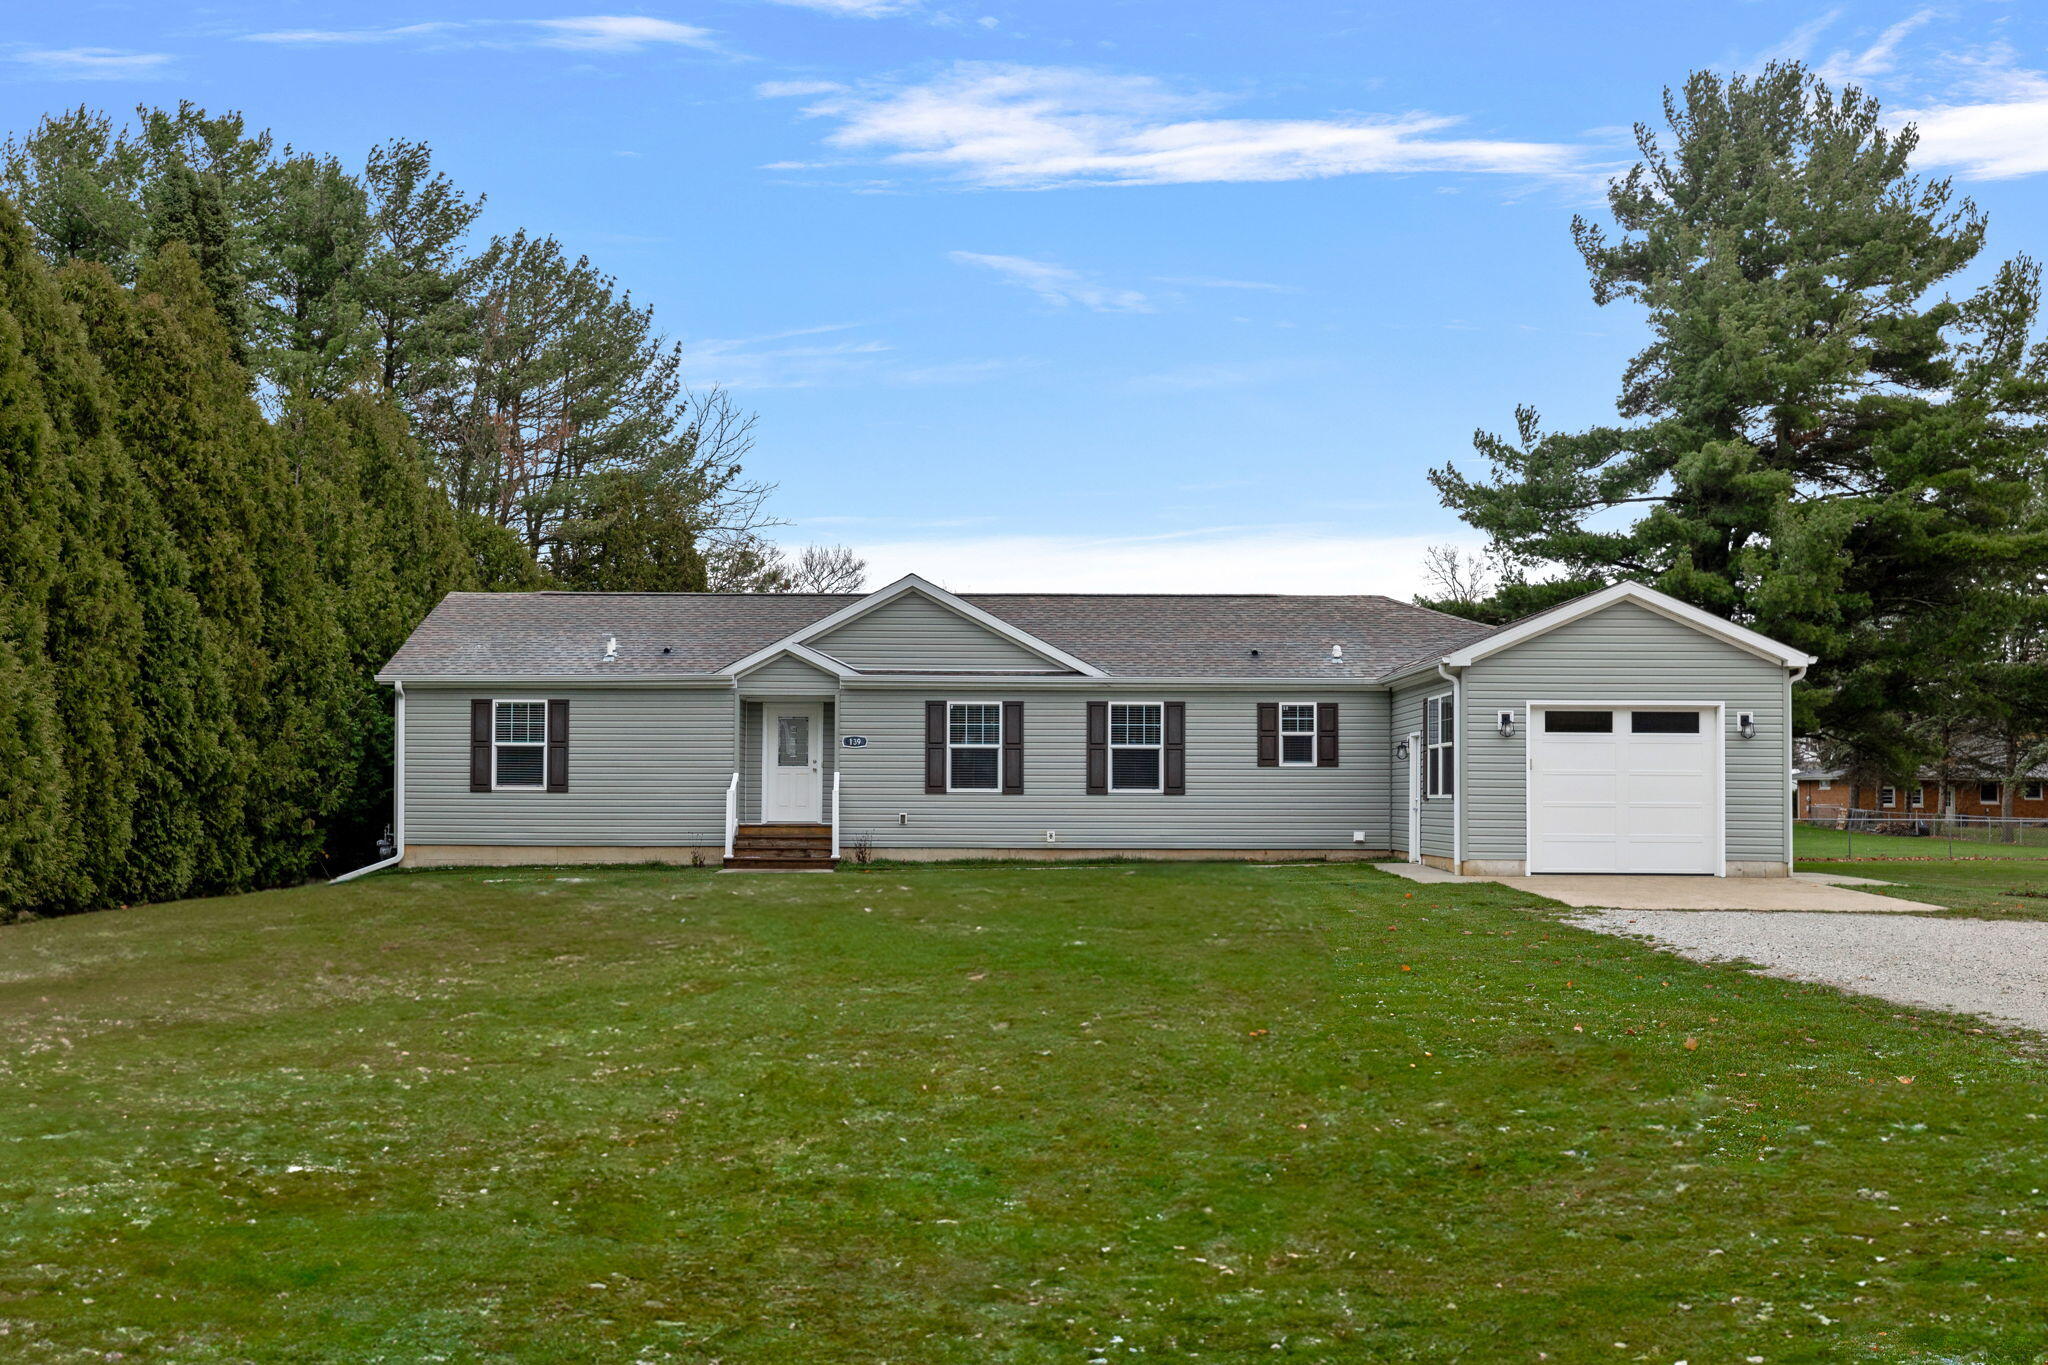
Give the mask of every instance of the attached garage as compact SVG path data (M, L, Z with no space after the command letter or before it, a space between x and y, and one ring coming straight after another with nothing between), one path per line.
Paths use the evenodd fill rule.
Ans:
M1723 867L1722 732L1720 703L1611 705L1529 703L1528 819L1528 872L1719 875Z
M1786 875L1792 866L1792 688L1813 661L1808 654L1638 584L1622 583L1514 623L1390 676L1394 729L1413 756L1395 780L1409 790L1406 848L1411 858L1469 874Z

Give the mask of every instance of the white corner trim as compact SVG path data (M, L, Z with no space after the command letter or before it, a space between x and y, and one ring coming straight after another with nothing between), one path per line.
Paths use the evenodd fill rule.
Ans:
M978 625L1027 650L1085 676L1104 677L1100 669L1057 648L915 574L910 574L729 665L724 671L736 675L785 650L817 638L910 592L919 593L959 616ZM838 669L842 676L852 676L841 664ZM829 657L812 651L818 658Z
M735 666L731 671L736 679L783 656L791 657L838 678L855 677L856 671L837 659L799 643L790 643L772 647L765 657L748 656L758 661Z
M1442 662L1460 670L1470 664L1622 602L1629 602L1788 668L1806 668L1817 659L1749 629L1633 581L1624 581L1540 614L1445 655Z

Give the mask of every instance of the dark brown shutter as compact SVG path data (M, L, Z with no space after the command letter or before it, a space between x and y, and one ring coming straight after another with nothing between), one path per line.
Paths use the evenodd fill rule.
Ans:
M569 701L565 699L549 699L546 705L546 789L551 792L563 792L568 790L569 770Z
M1321 767L1339 767L1338 726L1338 703L1318 703L1316 709L1316 764Z
M1086 794L1108 794L1108 702L1090 701L1086 705Z
M492 747L493 702L488 699L473 699L471 705L470 790L474 792L489 791L492 787Z
M927 794L945 794L948 784L947 759L947 742L948 728L947 703L943 701L927 701L926 706L925 729L925 790Z
M1181 702L1165 702L1164 706L1163 793L1170 795L1185 795L1185 705Z
M1002 732L1001 785L1004 794L1021 794L1023 790L1023 718L1024 704L1020 701L1002 702Z
M1257 703L1256 712L1257 741L1256 745L1257 767L1279 767L1279 760L1278 703Z

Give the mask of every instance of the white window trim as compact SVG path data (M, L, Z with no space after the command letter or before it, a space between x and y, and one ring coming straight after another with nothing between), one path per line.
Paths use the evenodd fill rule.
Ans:
M1318 764L1320 704L1315 702L1281 701L1276 703L1278 766L1314 767ZM1289 760L1286 755L1286 737L1291 733L1299 735L1302 731L1288 731L1286 727L1286 712L1288 707L1306 707L1309 712L1309 729L1305 732L1309 740L1309 758L1300 760Z
M1908 805L1910 809L1922 810L1926 809L1925 790L1925 784L1915 782L1910 789L1908 795Z
M2042 799L2043 793L2043 783L2036 781L2023 783L2020 799L2027 801L2038 801Z
M958 701L950 700L946 703L947 744L947 793L998 794L1003 790L1003 703L977 700ZM993 706L996 712L997 738L996 743L956 743L951 739L952 723L952 709L957 706ZM988 786L958 787L953 782L953 755L956 749L993 749L995 756L995 782Z
M1884 809L1898 809L1898 787L1889 785L1881 785L1878 794L1880 807Z
M1456 726L1460 723L1459 708L1453 705L1452 730L1447 738L1442 722L1441 705L1455 697L1455 692L1447 691L1425 697L1422 731L1425 739L1424 770L1424 800L1455 800L1455 777L1450 791L1432 790L1432 783L1456 761ZM1436 709L1435 731L1439 739L1433 743L1426 742L1431 729L1431 710ZM1444 750L1448 761L1431 762L1431 755Z
M1977 786L1977 797L1979 805L1995 805L2000 804L2003 796L2002 783L1992 782L1979 782ZM1983 794L1987 788L1992 792L1988 798Z
M1105 742L1106 790L1112 794L1162 794L1164 790L1165 764L1164 759L1166 725L1165 720L1165 705L1163 701L1110 701L1105 716ZM1159 742L1153 745L1120 744L1114 741L1115 710L1121 707L1150 706L1159 709ZM1150 787L1119 786L1116 781L1115 753L1119 750L1150 750L1158 753L1157 781Z
M547 702L545 698L492 698L492 730L492 792L534 793L547 791L548 735ZM543 724L543 739L537 746L529 743L512 743L502 744L496 738L498 708L504 705L538 705L542 708ZM498 779L498 760L501 747L539 748L541 752L541 776L538 784L501 784Z

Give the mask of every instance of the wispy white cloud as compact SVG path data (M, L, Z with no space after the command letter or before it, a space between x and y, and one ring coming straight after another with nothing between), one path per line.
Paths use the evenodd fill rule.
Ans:
M919 8L915 0L770 0L774 3L848 17L874 18L903 13Z
M1300 286L1265 282L1204 276L1154 276L1156 282L1179 287L1194 288L1283 293L1292 294L1304 292Z
M1161 184L1218 181L1278 181L1373 172L1447 171L1534 175L1567 173L1580 161L1580 150L1563 144L1450 136L1459 118L1422 112L1281 119L1210 117L1223 102L1215 95L1177 90L1154 78L1079 69L968 62L922 84L871 87L829 96L807 107L806 113L838 123L825 140L845 152L878 154L888 164L939 171L976 186L1013 189L1082 184Z
M242 35L244 41L289 45L343 45L377 43L429 37L451 32L469 26L457 22L437 21L382 28L341 30L295 29L258 32Z
M2001 44L1970 54L1949 56L1950 88L1964 96L1897 111L1891 121L1916 125L1920 141L1914 156L1916 165L1953 168L1969 178L2002 179L2048 172L2048 73L2019 66L2012 49Z
M113 80L147 78L160 74L175 60L171 54L130 52L100 47L73 47L62 49L19 49L6 54L9 60L44 78L63 80Z
M870 582L887 582L913 571L957 591L1300 592L1307 582L1328 593L1378 593L1407 598L1428 588L1421 569L1426 548L1451 543L1476 552L1483 540L1462 529L1429 535L1375 536L1283 525L1209 528L1147 537L1092 537L1080 535L987 535L863 537L855 527L849 537L870 566Z
M975 383L1037 363L1028 359L966 359L935 363L906 362L889 341L848 335L863 326L856 323L831 323L741 338L703 338L682 344L683 369L693 384L733 389L783 389L828 387L854 384L923 387Z
M847 88L839 82L820 80L783 80L762 82L756 85L755 94L765 98L805 97L842 91Z
M541 40L549 45L572 49L619 52L639 50L648 46L666 44L704 48L716 45L711 31L699 27L663 19L638 16L581 16L527 21L549 35Z
M1906 37L1936 17L1934 9L1922 9L1884 29L1873 42L1859 50L1842 50L1834 52L1816 64L1817 73L1834 83L1870 84L1890 75L1897 70L1901 44Z
M1058 307L1077 305L1099 312L1153 312L1152 303L1139 291L1102 285L1071 268L1050 262L1015 256L956 251L948 254L953 262L992 270L1007 281L1030 290L1043 301Z
M243 34L244 40L271 44L312 46L367 44L414 41L451 46L496 45L533 45L594 52L632 52L658 45L678 45L715 50L716 36L709 30L668 20L641 16L588 15L536 20L500 20L434 21L379 28L334 30L294 29Z

